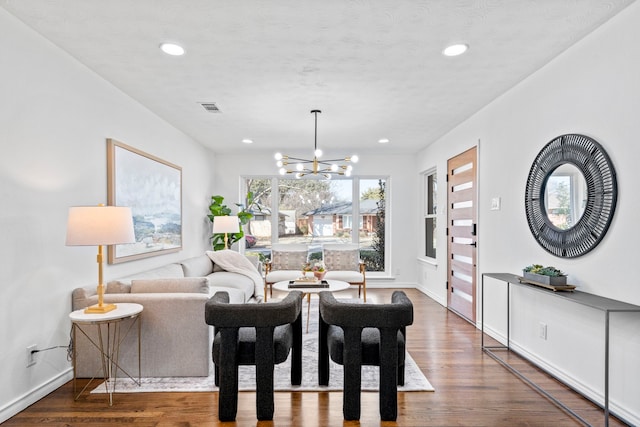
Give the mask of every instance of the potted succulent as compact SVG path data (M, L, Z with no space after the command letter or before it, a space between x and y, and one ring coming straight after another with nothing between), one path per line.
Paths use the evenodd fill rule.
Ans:
M313 265L311 269L315 277L319 280L320 280L324 279L326 273L326 269L324 264L323 261L316 261Z
M545 267L539 264L533 264L523 268L523 275L525 279L534 282L545 284L547 285L562 286L566 285L567 276L564 272L552 266Z

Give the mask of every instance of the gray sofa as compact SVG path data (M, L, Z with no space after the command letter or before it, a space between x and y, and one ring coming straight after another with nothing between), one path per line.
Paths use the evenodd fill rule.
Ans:
M209 256L203 255L176 263L172 263L152 270L107 282L104 303L139 303L144 307L141 319L141 376L147 377L192 376L208 376L211 357L212 330L204 321L204 309L206 301L217 291L227 291L231 303L241 303L260 302L262 295L256 297L254 280L242 274L225 271L213 263ZM99 351L79 332L76 339L76 373L79 378L89 378L101 375ZM118 361L124 369L135 377L138 372L137 335L133 329L122 342ZM95 285L76 289L72 292L72 310L78 310L97 303L97 293ZM261 264L256 256L247 256L257 269L261 274ZM121 325L122 334L128 329L130 320L124 320ZM97 330L89 330L89 336L96 340ZM118 376L124 375L118 371Z

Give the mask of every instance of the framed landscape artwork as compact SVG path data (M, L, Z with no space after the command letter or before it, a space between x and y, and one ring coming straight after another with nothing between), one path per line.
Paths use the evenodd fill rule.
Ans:
M175 165L112 139L107 139L108 202L109 206L126 206L132 209L136 242L132 244L112 245L108 247L108 262L112 264L179 251L182 247L182 238L181 167Z

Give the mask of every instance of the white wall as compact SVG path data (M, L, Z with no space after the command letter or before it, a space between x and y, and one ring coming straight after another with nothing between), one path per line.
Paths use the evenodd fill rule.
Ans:
M386 220L390 227L390 248L388 252L391 277L379 278L367 277L367 287L414 287L416 283L415 255L413 249L416 238L415 229L406 225L415 223L417 200L417 184L412 172L415 165L414 155L375 155L359 153L360 161L354 168L354 177L388 176L387 189L387 215ZM216 184L216 193L225 197L225 201L231 207L242 198L240 192L240 176L276 176L277 172L272 152L252 151L253 147L248 147L244 155L218 154L214 169L214 180Z
M420 153L417 174L436 165L440 174L446 174L446 160L479 142L479 272L517 272L530 263L553 265L569 273L569 282L578 285L580 290L634 304L640 305L640 286L636 269L640 231L637 221L640 204L640 193L634 188L638 172L640 121L640 51L635 44L640 38L640 4L634 3L603 26ZM534 240L528 228L524 208L524 190L531 163L541 148L554 137L566 133L581 133L596 139L609 154L616 170L619 188L618 203L613 222L605 238L595 250L577 259L556 258L543 250ZM512 336L515 346L547 364L549 368L592 396L602 395L604 317L602 313L561 302L549 295L517 290L513 296ZM612 318L613 341L611 351L611 399L615 409L634 424L640 424L640 336L640 315L614 314ZM438 300L446 302L446 240L441 227L438 242L438 267L418 262L419 286ZM496 320L504 317L504 297L496 293L501 285L494 283L488 297L486 311L495 323L485 322L498 335L505 335L504 323ZM538 325L541 321L548 325L548 340L538 338ZM492 197L502 197L502 210L490 211L490 203ZM441 190L439 206L446 206L446 194ZM439 224L445 223L446 215L440 215Z
M26 369L26 347L35 343L40 348L68 344L70 328L69 318L71 290L97 283L96 247L65 247L66 215L69 206L106 203L106 138L113 138L183 167L183 250L178 253L105 267L105 280L200 254L207 246L208 229L205 216L213 186L210 169L214 157L205 149L102 79L0 8L0 39L2 43L2 65L0 69L0 201L0 233L2 240L0 247L0 376L0 423L71 378L70 366L63 348L37 354L38 364Z

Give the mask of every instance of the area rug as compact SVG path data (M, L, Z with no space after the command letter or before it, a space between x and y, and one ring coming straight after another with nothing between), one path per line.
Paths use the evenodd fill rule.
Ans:
M328 386L319 386L317 372L318 348L318 316L317 301L312 302L309 329L309 333L303 332L303 374L301 386L294 386L290 384L290 358L283 363L275 366L274 375L274 390L279 391L343 391L343 367L330 360L330 378ZM142 378L140 386L128 378L118 378L115 393L152 392L209 392L219 390L215 385L211 365L209 377L152 377ZM424 375L408 352L405 361L405 385L398 387L398 391L434 391L433 387ZM362 366L362 391L378 391L379 385L379 368L372 366ZM255 366L240 366L239 371L239 391L255 391ZM99 385L90 393L106 393L105 386ZM303 322L306 322L306 303L303 312Z

